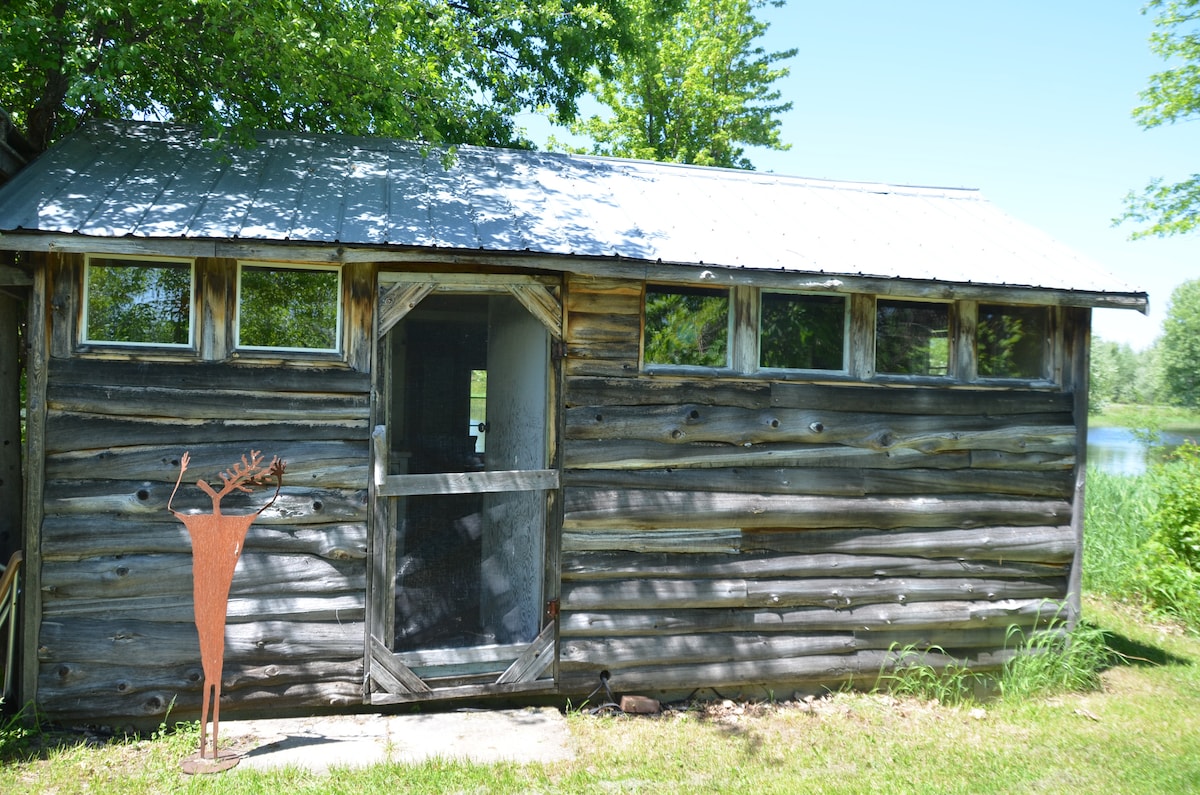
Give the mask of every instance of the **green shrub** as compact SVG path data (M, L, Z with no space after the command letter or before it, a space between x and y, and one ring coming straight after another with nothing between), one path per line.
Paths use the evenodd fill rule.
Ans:
M1182 620L1195 630L1200 630L1200 446L1187 441L1164 463L1156 466L1155 491L1156 505L1149 518L1152 534L1145 546L1136 574L1139 587L1152 606L1159 612Z

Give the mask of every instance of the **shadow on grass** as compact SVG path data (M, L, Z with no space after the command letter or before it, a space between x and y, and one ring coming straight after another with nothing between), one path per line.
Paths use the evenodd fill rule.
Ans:
M1157 646L1147 644L1110 630L1099 628L1105 645L1114 653L1111 667L1126 666L1146 666L1191 665L1197 664L1195 659L1173 654Z

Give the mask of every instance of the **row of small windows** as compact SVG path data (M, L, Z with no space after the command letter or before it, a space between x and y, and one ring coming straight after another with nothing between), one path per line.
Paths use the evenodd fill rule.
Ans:
M92 257L88 257L83 276L82 343L189 348L195 344L196 274L191 260ZM238 264L234 318L235 344L238 349L335 353L341 338L341 277L339 268L246 262ZM846 374L849 368L850 306L847 295L803 294L761 291L757 308L757 369ZM647 365L730 368L732 322L730 291L720 289L651 285L646 288L644 358ZM874 373L882 375L944 377L952 375L952 303L878 298L874 305ZM975 374L981 378L1036 380L1048 377L1050 318L1047 307L978 304L975 328Z
M128 259L89 257L84 271L82 343L142 346L190 347L194 344L195 270L192 261ZM238 263L234 327L237 348L244 349L338 352L341 327L340 272L337 268L286 266L262 263Z
M844 295L796 294L762 291L758 305L757 368L840 373L848 372L849 298ZM646 289L644 359L647 365L730 367L732 322L729 290L651 285ZM874 373L882 375L942 377L952 376L952 303L878 298L874 305ZM1048 307L978 304L975 337L976 376L983 378L1038 380L1047 378L1051 327Z

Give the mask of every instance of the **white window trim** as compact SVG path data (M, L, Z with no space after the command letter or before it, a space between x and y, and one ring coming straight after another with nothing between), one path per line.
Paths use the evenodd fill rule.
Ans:
M236 280L233 303L234 317L234 347L235 351L276 352L284 352L304 354L341 354L343 349L344 306L343 293L343 275L340 267L302 263L260 261L253 260L238 261L236 267ZM336 315L334 335L335 345L329 348L321 348L282 346L264 346L243 344L240 337L240 326L242 307L242 275L245 267L275 270L334 272L337 278L336 295Z
M112 346L177 350L175 351L194 350L197 333L196 320L199 314L197 302L196 266L195 259L187 258L135 255L85 254L82 281L79 337L79 344L91 346ZM90 281L89 276L93 260L100 260L126 263L151 267L158 263L181 265L187 264L189 271L189 296L190 308L188 320L188 339L187 343L143 342L114 340L90 337L88 333L89 325Z

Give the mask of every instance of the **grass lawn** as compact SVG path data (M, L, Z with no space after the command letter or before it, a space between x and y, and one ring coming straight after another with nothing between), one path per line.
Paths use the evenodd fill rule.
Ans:
M672 710L659 717L569 715L568 725L577 759L550 765L469 765L441 761L409 766L385 765L318 775L293 770L272 773L238 770L211 776L187 777L178 764L195 746L194 726L150 738L92 742L82 735L27 737L8 729L0 769L0 792L110 793L209 792L231 793L566 792L609 793L690 792L1003 793L1021 792L1136 793L1200 792L1200 638L1166 625L1150 623L1142 613L1111 600L1085 600L1085 620L1105 631L1109 645L1122 656L1103 675L1102 691L952 707L878 694L837 693L810 703L746 704L714 703L706 709Z

